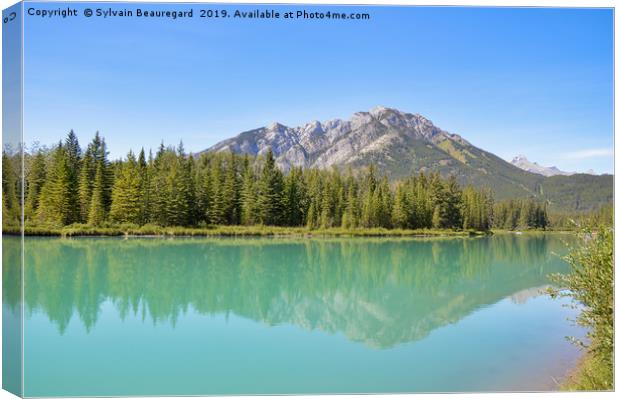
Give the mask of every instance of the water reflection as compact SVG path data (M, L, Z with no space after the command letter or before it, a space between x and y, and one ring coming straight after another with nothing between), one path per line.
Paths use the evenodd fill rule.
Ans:
M546 285L548 273L567 271L568 266L555 254L565 252L563 241L571 237L550 235L522 236L503 235L476 239L336 239L314 240L236 239L75 239L27 238L25 250L25 299L27 315L42 310L63 334L73 316L77 315L87 330L96 328L102 302L112 300L122 320L130 313L140 315L145 322L176 324L180 316L191 308L204 315L233 313L268 325L287 324L334 333L341 332L349 339L372 347L385 348L421 339L440 326L456 322L476 309L511 296L518 302L538 292L537 287ZM5 304L17 306L19 292L12 280L19 277L18 269L7 266L3 271ZM19 257L19 240L5 236L4 257Z

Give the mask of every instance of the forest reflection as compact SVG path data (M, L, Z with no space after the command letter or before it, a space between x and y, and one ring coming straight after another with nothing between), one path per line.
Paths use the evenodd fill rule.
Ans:
M536 287L545 286L548 273L568 271L568 265L556 254L565 252L565 241L572 237L543 234L527 236L503 235L482 238L422 239L209 239L89 238L67 239L26 237L25 242L25 300L27 317L35 311L45 313L63 334L73 316L77 316L88 331L96 327L104 301L112 301L121 319L134 315L147 322L176 324L190 308L202 315L233 314L269 325L290 324L310 330L317 329L330 333L341 332L349 339L374 347L384 348L421 339L438 327L456 322L480 307L487 306L516 293L536 295ZM17 307L20 295L18 288L20 243L18 238L5 236L3 277L5 306Z

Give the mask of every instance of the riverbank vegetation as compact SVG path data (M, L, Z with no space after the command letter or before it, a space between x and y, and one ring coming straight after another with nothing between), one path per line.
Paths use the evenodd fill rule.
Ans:
M614 272L613 249L614 242L613 229L603 227L593 231L588 230L582 233L583 243L580 247L573 249L566 258L571 266L571 273L563 275L559 274L551 276L558 287L549 291L554 298L559 296L572 298L576 306L583 307L575 322L589 329L587 337L589 342L573 339L575 343L586 350L585 355L574 372L565 383L564 388L570 390L614 390L613 362L614 356Z
M455 237L477 236L489 234L489 232L473 230L454 230L436 229L362 228L348 229L339 227L310 229L306 227L257 226L226 226L188 227L172 226L164 227L150 224L141 226L133 224L105 224L101 226L92 226L85 224L73 224L68 226L56 227L36 227L27 226L24 233L30 236L59 236L63 237L82 236L150 236L189 237L196 236L213 237L217 236L232 237L359 237ZM6 227L3 233L17 235L21 234L21 230L17 227Z
M552 228L546 203L535 199L518 199L496 203L490 190L460 186L455 176L445 178L436 173L418 173L398 182L389 182L373 165L361 171L290 168L285 173L277 167L271 151L257 158L229 153L186 154L182 144L175 148L161 145L155 154L142 150L137 156L130 151L124 160L109 161L105 139L97 133L84 150L80 146L76 135L71 131L65 139L52 148L37 148L24 154L24 215L26 232L56 234L60 231L100 232L105 235L107 230L124 230L122 226L131 225L130 230L168 230L172 227L212 232L226 230L223 226L258 226L253 229L237 229L237 232L266 230L265 225L310 230L342 230L354 235L374 234L373 229L400 230L488 231L492 228L512 230ZM3 232L13 231L19 226L20 212L18 198L23 194L18 173L20 158L3 152ZM574 221L565 216L561 221L564 227Z

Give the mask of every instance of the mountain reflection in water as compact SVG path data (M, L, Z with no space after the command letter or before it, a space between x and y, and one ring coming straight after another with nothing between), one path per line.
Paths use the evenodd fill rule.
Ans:
M34 311L43 311L63 334L73 316L78 317L88 331L96 327L103 303L111 300L122 320L130 313L140 315L145 322L176 324L190 308L203 315L232 314L269 325L291 324L305 329L344 334L348 339L375 348L387 348L421 339L437 328L460 320L477 309L510 297L517 303L539 293L539 288L548 283L548 273L568 272L568 266L556 253L566 252L564 242L572 237L543 234L528 236L501 235L480 238L420 239L221 239L177 238L172 240L141 238L81 238L75 239L25 238L25 291L26 317ZM18 286L20 239L4 236L3 268L4 304L17 309L20 294Z

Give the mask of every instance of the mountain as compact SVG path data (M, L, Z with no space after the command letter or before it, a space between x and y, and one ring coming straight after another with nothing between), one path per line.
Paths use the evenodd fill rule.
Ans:
M229 151L254 155L261 155L272 149L278 166L286 171L295 166L324 168L337 167L350 167L354 170L366 167L372 163L393 181L414 173L438 171L444 176L454 174L462 184L491 188L497 200L535 196L549 199L552 205L560 200L553 197L554 188L545 191L546 180L544 176L526 171L496 156L473 145L459 135L442 130L422 115L403 112L395 109L379 106L367 112L357 112L348 120L335 119L324 122L314 121L298 127L289 127L278 123L245 132L216 144L205 151ZM567 198L561 198L563 203L570 203L581 209L589 209L612 199L612 178L608 175L600 200L597 196L594 203L580 201L575 198L580 193L573 193ZM591 179L604 178L593 175Z
M521 169L532 173L539 174L544 176L567 175L565 176L571 175L575 173L561 171L556 166L547 167L539 165L538 163L529 161L524 155L518 155L512 159L511 163Z

